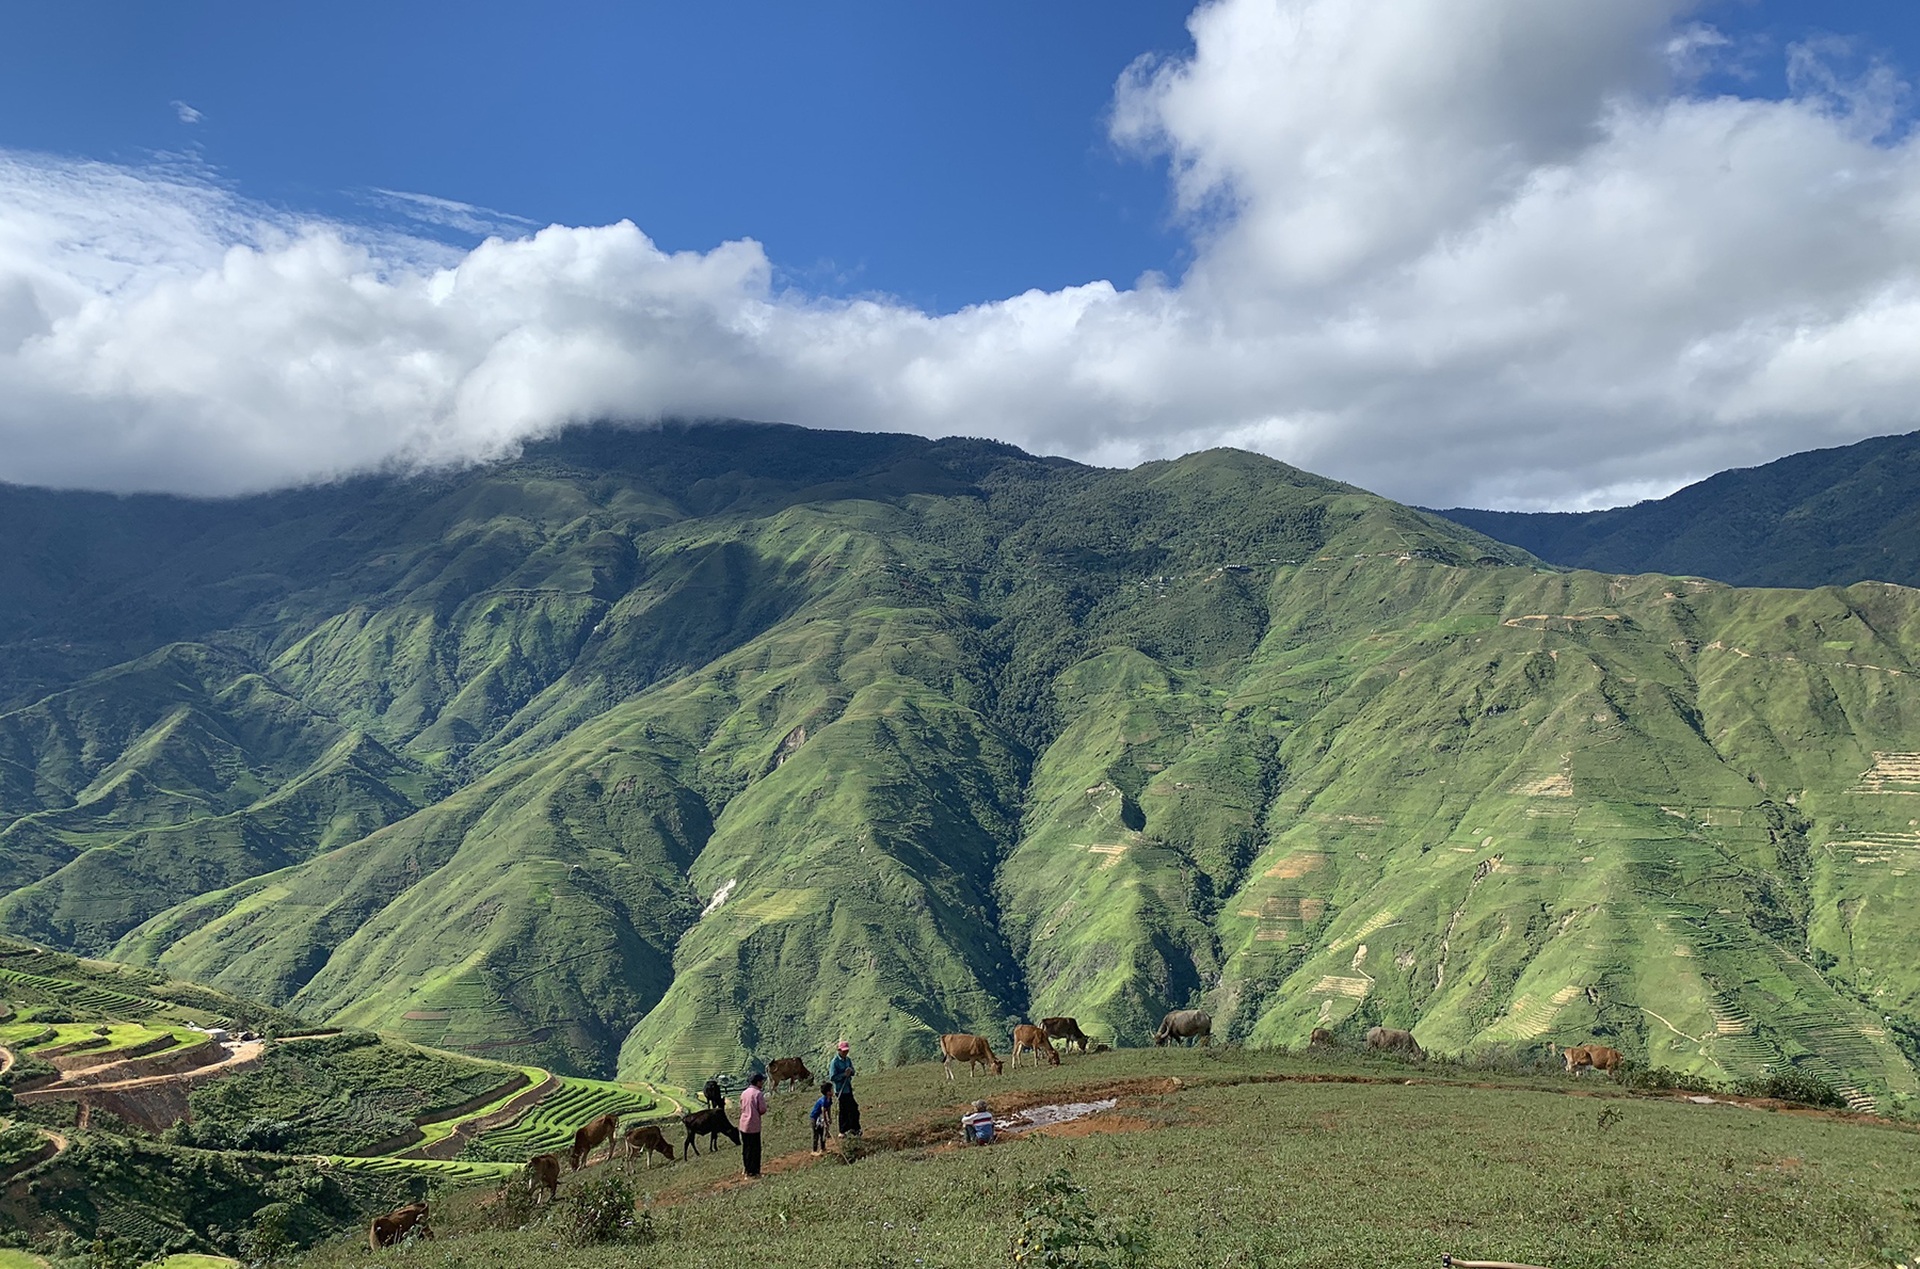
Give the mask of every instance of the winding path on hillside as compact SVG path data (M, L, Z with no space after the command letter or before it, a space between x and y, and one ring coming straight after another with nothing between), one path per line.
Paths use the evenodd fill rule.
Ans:
M3 1076L9 1072L15 1063L15 1057L12 1051L4 1046L0 1046L0 1076Z

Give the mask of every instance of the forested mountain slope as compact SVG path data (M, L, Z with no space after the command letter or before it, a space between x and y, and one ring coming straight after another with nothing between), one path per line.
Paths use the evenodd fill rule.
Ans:
M1920 433L1869 439L1850 446L1802 452L1759 467L1721 472L1662 499L1606 510L1577 513L1526 513L1455 509L1438 513L1562 566L1625 573L1655 572L1708 577L1737 585L1803 587L1873 580L1920 586Z
M1235 1037L1299 1042L1313 1025L1413 1024L1430 1048L1607 1036L1636 1058L1712 1072L1794 1060L1868 1097L1914 1094L1920 947L1911 929L1920 773L1920 603L1896 586L1767 593L1671 579L1556 572L1455 524L1253 455L1220 450L1118 473L1036 458L992 443L709 424L652 431L578 429L509 463L427 479L381 478L219 504L0 491L0 522L32 527L1 578L9 704L0 716L0 927L61 946L147 963L328 1019L494 1056L687 1079L846 1036L881 1061L929 1053L942 1030L1001 1035L1016 1018L1070 1012L1100 1035L1138 1043L1168 1005L1207 1003Z

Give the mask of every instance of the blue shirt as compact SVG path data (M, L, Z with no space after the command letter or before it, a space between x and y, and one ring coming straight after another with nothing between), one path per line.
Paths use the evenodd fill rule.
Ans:
M810 1120L817 1122L830 1112L831 1100L828 1096L822 1095L815 1102L810 1112Z
M850 1095L852 1091L852 1080L855 1073L855 1068L849 1057L844 1054L837 1054L829 1069L828 1077L834 1088L837 1095L842 1096Z

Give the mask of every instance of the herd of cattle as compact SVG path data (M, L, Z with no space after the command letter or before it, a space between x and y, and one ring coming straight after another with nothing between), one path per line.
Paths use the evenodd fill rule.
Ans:
M577 1171L603 1143L607 1148L606 1161L611 1162L618 1150L628 1162L643 1155L651 1168L655 1153L674 1162L675 1150L662 1128L673 1120L632 1125L621 1135L617 1112L595 1118L576 1131L566 1160ZM1110 1046L1092 1043L1073 1017L1044 1017L1039 1024L1018 1024L1011 1033L1008 1061L1017 1061L1022 1052L1031 1053L1036 1067L1043 1052L1051 1065L1060 1066L1061 1051L1102 1052ZM697 1139L706 1137L710 1151L722 1136L739 1146L741 1133L726 1113L725 1098L717 1080L709 1080L702 1094L704 1105L679 1115L684 1158L698 1154ZM426 1203L415 1202L373 1220L368 1243L375 1251L408 1238L433 1239ZM946 1079L952 1081L954 1063L966 1062L970 1077L978 1066L1002 1075L1005 1064L984 1036L956 1033L939 1037ZM1210 1044L1213 1019L1206 1010L1189 1009L1167 1012L1153 1038L1156 1047L1171 1043ZM1622 1066L1622 1054L1611 1046L1587 1045L1562 1048L1550 1042L1548 1051L1563 1058L1568 1074L1591 1068L1614 1075ZM556 1197L562 1173L559 1151L533 1155L526 1164L526 1184L537 1200ZM1366 1048L1424 1060L1427 1054L1408 1030L1375 1025L1365 1033ZM801 1056L772 1059L766 1069L769 1089L811 1086L815 1078ZM1313 1028L1308 1048L1333 1047L1337 1038L1327 1029Z

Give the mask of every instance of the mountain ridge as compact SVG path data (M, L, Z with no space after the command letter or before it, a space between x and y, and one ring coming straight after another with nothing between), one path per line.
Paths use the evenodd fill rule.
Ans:
M1914 1096L1920 988L1899 906L1909 895L1901 756L1920 749L1916 596L1891 586L1767 593L1661 578L1560 572L1464 527L1258 456L1220 450L1118 472L1033 457L996 443L692 424L653 431L585 428L504 464L412 481L391 477L181 512L175 538L158 503L93 532L148 552L14 624L6 649L82 633L96 659L169 635L174 662L229 668L204 691L129 697L100 686L158 646L89 671L74 655L18 664L0 749L0 861L26 879L0 900L0 927L144 963L336 1022L568 1069L690 1079L845 1033L882 1062L924 1056L941 1030L997 1032L1017 1016L1070 1012L1108 1039L1139 1041L1169 1005L1207 1003L1234 1038L1297 1042L1312 1026L1414 1025L1439 1050L1606 1036L1641 1060L1713 1073L1802 1064L1871 1099ZM254 790L330 789L329 816L285 814ZM168 599L168 621L111 622L125 594ZM65 748L22 723L69 699ZM210 740L282 733L311 718L307 749ZM121 783L74 785L73 752ZM295 844L283 860L247 846L276 831ZM106 514L86 499L41 518ZM176 864L134 866L152 846Z
M1627 573L1655 572L1710 577L1736 585L1802 587L1875 580L1920 586L1920 432L1793 454L1763 465L1720 472L1661 499L1601 511L1528 513L1454 509L1436 512L1561 566Z

